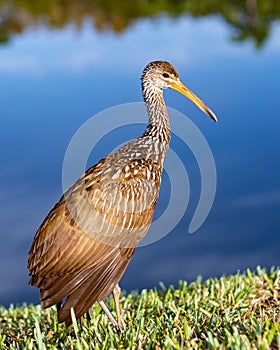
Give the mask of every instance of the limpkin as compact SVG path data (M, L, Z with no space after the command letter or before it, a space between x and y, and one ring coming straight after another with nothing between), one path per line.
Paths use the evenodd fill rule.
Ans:
M151 223L159 192L164 161L170 140L170 125L166 106L163 97L163 89L170 88L179 92L188 98L215 121L217 121L215 114L189 89L180 80L177 71L171 64L165 61L153 61L146 66L142 75L142 92L149 119L147 127L143 135L110 154L86 171L74 185L67 191L49 213L35 235L29 254L28 267L31 278L29 283L39 288L43 309L57 304L58 322L64 322L67 326L72 323L71 308L73 308L77 319L88 313L92 306L97 300L115 327L121 329L122 325L120 314L119 301L120 288L118 283L127 267L138 243L145 236ZM116 303L117 322L103 301L104 300L112 292Z

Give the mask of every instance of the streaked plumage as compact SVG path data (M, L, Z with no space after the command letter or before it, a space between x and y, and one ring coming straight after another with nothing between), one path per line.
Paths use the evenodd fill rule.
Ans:
M144 134L103 159L87 171L63 196L50 212L36 233L29 255L28 268L31 276L30 284L40 288L40 297L44 308L64 302L58 312L58 321L70 325L72 321L70 311L72 306L78 319L89 310L96 301L100 302L116 288L139 242L145 235L151 223L159 191L164 161L170 139L170 131L169 120L162 92L163 88L172 88L182 93L193 101L200 108L216 121L215 115L188 89L180 81L176 69L166 61L155 61L147 65L142 76L142 90L149 118L149 123Z

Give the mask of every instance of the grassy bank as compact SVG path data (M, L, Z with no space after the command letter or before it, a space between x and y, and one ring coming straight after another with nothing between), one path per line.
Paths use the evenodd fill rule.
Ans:
M177 287L166 288L162 286L157 290L144 290L140 293L133 293L122 296L121 303L123 319L125 323L123 333L117 334L99 306L94 304L90 326L84 320L81 325L76 323L68 329L63 325L58 325L54 308L42 311L40 306L29 305L16 308L12 306L8 309L0 307L0 349L136 349L267 349L280 349L280 269L274 269L268 272L258 267L255 273L248 270L243 274L239 273L235 275L216 279L209 279L203 282L199 279L191 284L180 281ZM113 300L108 298L107 303L110 309L114 310Z

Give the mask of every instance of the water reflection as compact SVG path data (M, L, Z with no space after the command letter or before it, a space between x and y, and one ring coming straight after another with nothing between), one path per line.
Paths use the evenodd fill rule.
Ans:
M195 18L213 15L223 19L225 23L234 29L233 39L237 41L244 41L250 39L254 41L256 46L260 47L268 37L271 30L272 23L280 17L280 1L270 0L261 3L256 0L217 0L213 3L206 0L198 1L173 0L157 1L152 0L136 3L129 1L116 2L111 0L103 1L73 0L66 2L62 0L38 1L32 1L26 0L20 1L0 0L0 41L3 43L7 42L15 35L22 32L31 27L45 26L58 29L64 28L70 24L74 24L77 29L81 28L85 20L90 20L98 31L105 31L109 30L119 33L123 32L138 21L147 18L155 18L160 15L169 16L173 18L177 18L183 15L188 15Z
M153 287L161 280L166 284L176 283L179 278L191 280L199 274L205 276L217 276L260 264L268 267L279 262L279 219L280 197L279 134L280 122L275 104L278 99L279 36L280 24L274 25L266 44L258 53L250 42L238 46L228 40L231 30L218 18L198 20L183 16L175 20L164 17L156 20L141 20L123 35L115 36L111 32L101 33L92 29L91 21L84 21L78 34L71 24L61 29L33 28L15 37L11 44L0 46L1 116L0 226L2 244L0 278L0 303L29 301L38 302L38 292L27 286L28 278L26 268L27 253L36 230L51 207L61 196L61 169L66 148L76 130L90 117L106 108L128 102L141 101L140 72L147 62L159 58L168 60L176 65L183 80L209 104L218 115L220 123L215 127L182 97L171 91L165 93L167 104L190 117L202 131L213 151L217 167L218 181L217 195L212 212L196 235L186 235L185 230L191 220L200 192L199 171L191 153L176 138L172 138L172 147L176 149L189 172L191 189L189 210L174 231L156 244L138 250L121 283L125 289ZM109 151L109 142L92 153L91 163L95 163ZM157 215L165 204L165 189L167 185L164 179ZM42 10L38 8L31 17L41 18ZM32 9L35 2L26 2ZM138 136L136 129L131 136Z

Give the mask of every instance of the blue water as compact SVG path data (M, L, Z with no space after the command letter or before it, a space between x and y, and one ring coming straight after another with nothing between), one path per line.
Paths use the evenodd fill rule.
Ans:
M159 19L155 22L147 20L140 21L122 35L97 33L86 21L79 33L70 26L60 31L39 28L27 31L13 39L9 44L0 46L0 100L1 122L0 221L2 248L0 258L0 303L6 305L11 303L38 302L38 291L28 285L27 254L36 230L54 203L60 198L62 191L61 176L63 159L68 145L76 130L93 115L107 108L128 102L141 101L140 80L141 72L146 63L155 59L166 59L176 66L183 81L202 98L217 114L220 122L216 125L182 96L173 91L165 91L165 97L167 104L188 116L200 129L212 150L217 170L217 189L215 201L208 218L195 234L187 234L186 230L192 218L200 193L199 169L191 153L174 135L171 146L175 149L187 168L190 182L190 204L183 218L169 235L154 244L138 249L120 284L125 290L155 287L161 280L166 284L176 284L179 279L193 280L199 275L217 277L250 267L279 265L280 232L279 228L280 192L279 138L280 122L278 106L279 92L280 25L273 25L270 38L260 50L256 50L251 42L235 43L230 40L230 30L216 18L197 20L182 17L177 20ZM168 203L169 181L165 173L159 202L155 217L159 217ZM96 149L89 162L95 163L115 145L107 141ZM134 138L143 130L139 127L123 132Z

